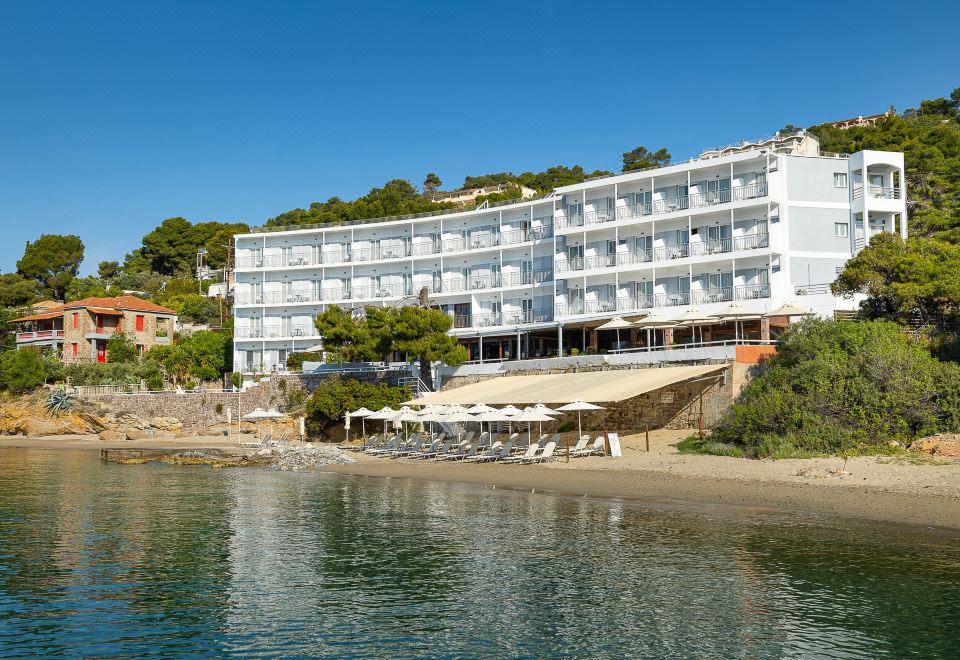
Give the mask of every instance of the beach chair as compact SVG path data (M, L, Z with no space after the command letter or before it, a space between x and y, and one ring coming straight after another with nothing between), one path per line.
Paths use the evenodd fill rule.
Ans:
M476 462L495 462L510 456L512 452L514 444L512 440L508 440L507 442L502 444L497 452L490 456L480 457L476 458Z
M441 436L438 440L438 445L435 449L431 449L413 457L412 458L423 460L441 455L449 452L451 447L455 441L454 439L450 438L444 440L444 434L441 434Z
M268 447L271 439L271 435L267 434L261 438L251 442L245 442L241 441L241 447L248 449L262 449Z
M498 462L507 464L512 463L519 463L526 459L531 458L540 452L543 449L539 443L535 443L527 446L526 450L522 455L512 456L503 458Z
M489 458L498 454L503 443L497 441L482 453L469 458L465 458L463 462L474 462L488 459Z
M570 451L570 455L572 456L576 455L587 447L587 443L589 442L590 438L588 435L584 435L579 439L577 443Z
M381 447L367 449L366 453L374 455L378 455L391 452L400 446L400 439L399 435L394 435Z
M552 460L553 459L556 446L556 442L552 440L545 444L543 451L536 455L529 458L525 458L521 460L521 464L525 464L542 463L548 460Z
M595 455L604 455L605 439L602 435L596 438L592 445L582 448L575 452L571 452L571 456L579 457Z
M442 461L464 460L477 454L478 448L478 444L471 443L461 448L457 453L440 456L435 460Z
M402 448L395 451L391 454L391 457L404 457L421 451L424 440L418 433L412 440L412 441Z

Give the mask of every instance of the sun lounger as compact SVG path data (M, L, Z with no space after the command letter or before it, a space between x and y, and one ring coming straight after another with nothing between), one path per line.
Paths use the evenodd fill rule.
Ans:
M452 438L444 441L445 434L440 434L429 446L423 449L418 453L410 455L406 458L420 460L437 456L448 451L453 442Z
M528 445L528 446L525 452L521 455L506 457L500 460L501 463L519 463L526 459L533 457L543 449L538 443L529 445Z
M487 459L498 454L502 445L501 441L497 441L490 447L480 454L464 459L464 462L473 462Z
M416 437L409 443L402 448L392 452L391 457L402 457L419 452L421 449L424 441L422 437Z
M394 435L391 439L386 442L382 447L376 448L368 448L365 453L376 455L384 453L388 453L396 449L400 446L400 438L398 435Z
M556 443L551 440L545 446L542 452L529 458L523 458L520 463L524 464L541 463L553 459Z
M603 435L597 437L592 445L582 448L576 452L571 452L571 456L578 457L597 455L604 455L605 439Z
M475 462L496 462L510 456L513 448L513 440L509 440L498 448L500 449L491 455L477 458Z
M577 443L570 451L571 456L575 455L585 449L590 439L589 435L583 435Z
M470 457L475 456L478 450L478 444L469 444L462 449L462 451L456 453L440 456L435 460L442 461L463 460Z

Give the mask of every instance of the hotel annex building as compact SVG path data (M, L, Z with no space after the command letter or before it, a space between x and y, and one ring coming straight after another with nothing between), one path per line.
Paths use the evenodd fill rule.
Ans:
M663 322L686 315L708 318L736 308L757 316L791 301L824 317L855 308L855 301L835 298L829 290L843 264L881 231L907 234L903 154L865 150L851 155L821 154L814 136L802 133L710 151L689 162L611 176L559 188L538 198L473 209L335 225L263 230L236 236L235 363L243 372L283 370L288 353L316 348L321 342L312 321L331 304L349 308L409 304L423 291L454 320L451 332L469 349L472 360L522 359L607 349L734 339L735 325L721 318L694 330L684 323L672 328ZM598 326L615 317L658 319L660 330L621 332L619 347L612 331L596 331ZM741 322L738 338L769 339L779 319L758 319Z

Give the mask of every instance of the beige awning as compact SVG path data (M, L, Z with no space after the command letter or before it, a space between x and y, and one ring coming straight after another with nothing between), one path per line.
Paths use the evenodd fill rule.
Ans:
M725 369L726 365L691 366L520 376L500 376L481 382L433 394L406 402L410 405L455 404L467 405L482 402L495 405L544 403L549 404L569 403L578 400L596 403L623 401L677 383Z

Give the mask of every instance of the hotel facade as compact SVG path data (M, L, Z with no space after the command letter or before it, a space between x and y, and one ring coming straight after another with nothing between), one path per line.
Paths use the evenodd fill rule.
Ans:
M848 155L821 154L814 136L801 134L709 151L689 162L611 176L560 188L539 198L474 209L335 225L263 230L236 236L235 365L243 371L282 371L288 354L320 346L313 319L331 305L352 308L409 304L425 289L430 300L453 318L453 333L469 349L472 360L525 359L597 351L738 339L767 341L787 319L758 318L789 301L827 318L856 307L856 301L834 297L829 288L846 261L881 231L907 235L903 154L868 150ZM617 316L630 320L655 319L653 331L631 330L616 335L596 328ZM715 319L714 323L668 323L681 317ZM730 310L741 310L750 321L730 324Z

